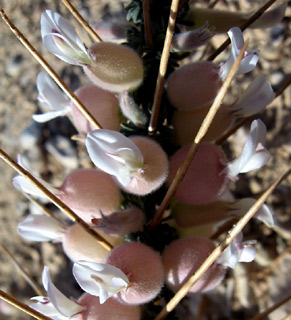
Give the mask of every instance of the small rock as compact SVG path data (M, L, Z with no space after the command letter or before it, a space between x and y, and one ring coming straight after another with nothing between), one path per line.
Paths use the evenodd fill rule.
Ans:
M28 150L32 148L32 146L38 145L37 144L38 142L41 137L42 133L42 127L39 123L33 122L33 123L23 130L19 138L20 143L22 147L24 150Z
M57 135L57 136L51 138L45 143L45 147L48 152L54 157L65 167L71 169L76 169L78 166L78 161L76 151L74 146L72 142L64 137L62 136Z
M20 54L18 54L12 58L8 60L5 70L8 75L12 77L16 77L20 75L22 68L23 56Z

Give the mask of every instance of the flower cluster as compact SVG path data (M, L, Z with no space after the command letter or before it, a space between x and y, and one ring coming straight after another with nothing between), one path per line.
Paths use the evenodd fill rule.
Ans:
M243 35L239 28L232 26L228 32L232 46L229 57L224 63L218 64L207 61L194 62L178 67L171 72L166 82L164 100L171 111L165 110L159 117L157 134L151 136L146 134L146 126L151 115L147 104L141 98L148 91L150 66L146 64L150 55L149 50L144 51L142 60L137 52L128 45L117 43L124 34L113 34L114 25L101 23L96 24L95 29L112 42L102 41L87 47L81 40L72 26L56 12L47 10L41 16L41 33L45 48L67 63L81 66L91 83L76 90L76 95L103 128L96 130L77 108L45 73L40 73L37 78L38 100L48 112L32 115L36 122L45 122L60 116L72 116L73 123L80 133L81 146L86 150L93 164L91 168L81 168L68 174L60 186L53 186L41 180L24 163L20 155L17 163L40 181L57 197L77 214L90 228L94 228L113 248L109 251L88 234L77 224L72 225L41 214L29 214L18 226L18 233L26 239L34 241L52 241L62 243L64 252L73 263L73 275L85 293L76 300L65 297L53 284L47 267L43 269L42 281L47 297L33 297L31 307L55 320L75 319L80 320L117 319L136 320L141 319L141 306L155 300L165 286L176 293L195 272L215 248L216 242L209 239L209 235L197 236L194 231L189 237L182 236L186 229L208 224L214 232L219 224L233 216L240 217L256 201L251 198L227 201L230 182L237 180L239 174L259 169L268 162L271 154L265 149L266 137L266 127L259 118L251 123L250 132L240 156L235 159L228 159L222 148L214 143L237 119L253 115L263 110L276 97L264 75L257 76L235 103L222 105L215 117L205 139L200 145L182 181L178 186L166 221L154 227L155 231L148 227L167 189L175 182L176 176L190 149L193 139L218 92L244 45ZM241 232L231 244L190 290L188 294L193 295L212 290L222 282L227 268L234 268L238 262L251 262L255 257L255 241L243 242ZM219 31L211 19L199 28L175 34L172 47L173 56L182 51L190 51L208 42ZM245 51L236 75L238 77L253 70L259 59L257 50ZM14 187L37 198L46 196L23 177L17 176L13 179ZM265 204L255 216L269 226L274 224L272 210ZM157 239L163 238L163 230L168 230L160 245ZM123 29L131 30L129 25L123 25Z

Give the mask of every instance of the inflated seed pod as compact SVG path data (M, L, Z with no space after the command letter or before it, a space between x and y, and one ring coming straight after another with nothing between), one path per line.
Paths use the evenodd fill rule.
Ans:
M120 209L121 194L110 175L94 169L80 169L72 172L66 177L62 185L59 189L63 192L58 197L84 220L88 223L91 223L92 218L101 218L100 209L104 215L108 215Z
M158 143L151 139L146 137L136 136L130 138L140 150L142 154L144 162L143 161L144 166L143 170L135 175L130 183L126 186L121 186L121 188L130 193L141 195L145 195L150 193L154 191L160 187L165 181L167 177L168 173L168 160L167 155Z
M170 103L179 110L187 110L202 107L212 102L216 96L222 84L219 73L219 66L211 62L205 61L200 61L182 66L172 73L169 78L167 84L167 92Z
M141 243L130 242L132 243L125 243L118 246L111 251L105 260L105 263L109 264L118 268L128 277L130 284L126 289L119 291L116 297L121 303L136 305L147 303L156 297L162 288L164 280L164 272L162 263L159 254L149 247Z
M199 147L185 175L176 192L175 197L182 202L194 204L199 204L208 203L216 200L228 188L229 178L226 171L227 161L223 151L220 146L208 143L202 143ZM178 169L186 157L190 149L190 145L187 145L176 152L170 160L168 184L172 182Z
M207 238L201 237L186 237L173 241L165 250L163 254L162 259L165 268L166 284L173 292L177 292L199 268L215 247L212 241ZM189 295L209 291L215 288L223 280L225 273L225 267L220 264L214 263L192 287L188 294Z
M90 55L94 62L94 65L84 65L84 71L91 81L98 86L106 90L113 92L118 92L131 91L137 88L141 83L143 79L143 64L141 59L135 51L123 45L106 42L99 42L90 47L89 50Z
M94 85L90 85L79 88L75 93L76 95L85 106L87 109L103 128L113 130L120 131L120 112L118 99L116 98L114 94L104 90ZM74 122L77 128L81 131L86 133L95 129L92 125L75 105L72 102L72 114Z
M77 300L80 305L85 307L85 310L78 315L76 315L76 320L136 320L140 320L141 316L141 311L139 306L132 306L121 304L116 300L112 298L107 300L104 304L100 304L99 297L94 296L87 293L85 293Z
M90 235L78 224L75 224L67 229L62 239L63 250L69 258L73 261L83 260L90 261L98 263L102 263L104 259L108 254L108 250L103 247L95 238ZM114 246L119 244L124 240L121 238L113 237L109 236L101 231L98 231L102 236L107 241Z

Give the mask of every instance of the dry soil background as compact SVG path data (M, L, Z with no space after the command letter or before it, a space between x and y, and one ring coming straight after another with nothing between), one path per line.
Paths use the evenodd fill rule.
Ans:
M59 183L66 172L85 163L83 151L75 148L67 139L57 141L58 146L50 141L50 130L59 130L69 137L73 130L65 120L57 121L52 125L32 126L31 115L37 111L35 80L37 74L41 69L2 21L0 23L0 146L14 158L19 153L24 153L29 159L34 170L55 183ZM235 270L234 277L229 277L225 282L221 293L229 298L230 306L219 311L223 320L228 318L226 309L238 311L237 319L245 319L272 304L290 291L291 283L290 277L291 263L290 251L291 209L291 178L288 178L274 193L267 202L274 208L278 225L275 230L270 230L255 222L246 228L250 237L258 239L256 263L240 266ZM0 243L4 244L15 256L22 266L38 281L44 264L49 265L60 288L69 295L76 293L77 287L69 284L71 279L70 264L61 252L60 247L48 243L40 244L32 244L21 239L16 232L17 224L31 208L28 201L13 188L11 180L15 173L1 161L0 166L1 177L0 192ZM236 185L236 195L243 196L258 195L274 179L290 165L291 155L291 93L289 87L281 97L276 99L260 117L268 127L267 148L273 155L272 160L260 171L243 176ZM73 89L88 82L82 75L80 68L66 65L43 49L40 35L39 22L41 12L48 8L59 12L72 22L85 42L89 43L88 37L60 1L20 0L2 0L1 4L10 18L22 32L44 56L69 85ZM291 72L290 49L291 42L289 25L290 19L290 6L284 20L274 29L249 31L245 34L251 38L250 47L260 49L260 61L255 73L265 73L275 89ZM34 293L21 277L7 257L0 252L0 288L26 302ZM74 2L81 12L93 20L103 19L120 19L121 5L118 1L83 0ZM235 10L249 11L263 3L262 1L240 0L238 1L220 1L217 7ZM248 133L248 125L231 138L230 150L234 155L239 153ZM0 318L10 320L29 319L0 301ZM277 311L270 319L283 319L291 309L290 303ZM232 93L236 96L246 84L238 79ZM212 42L212 47L217 47L226 36L217 36ZM215 313L208 312L209 319L219 319L216 308ZM29 126L30 130L23 131Z

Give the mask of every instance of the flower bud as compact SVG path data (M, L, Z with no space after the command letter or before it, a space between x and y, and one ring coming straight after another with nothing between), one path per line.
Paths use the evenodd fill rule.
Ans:
M90 55L94 61L94 65L88 65L84 66L84 71L91 81L98 86L106 90L113 92L118 92L131 91L137 88L141 83L143 79L143 67L142 60L136 52L128 47L122 45L106 42L100 42L89 48Z
M130 233L134 232L141 231L145 222L145 215L142 210L135 206L132 206L124 210L115 212L107 216L102 215L102 219L92 219L92 224L93 222L94 227L113 237L122 237Z

